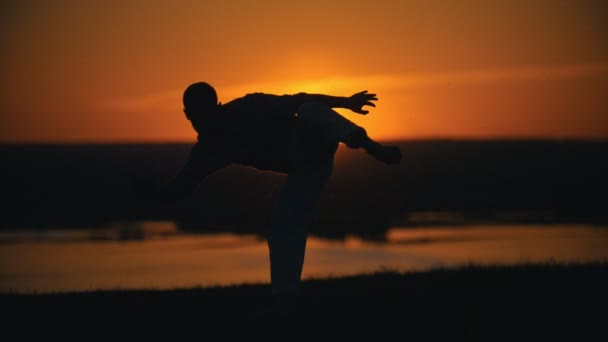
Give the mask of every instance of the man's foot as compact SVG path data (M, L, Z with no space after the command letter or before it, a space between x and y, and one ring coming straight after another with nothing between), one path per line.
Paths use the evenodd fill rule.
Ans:
M374 157L376 159L387 164L400 164L402 157L402 155L399 147L393 146L385 146L373 140L366 135L361 138L360 147L367 151L367 153Z
M381 145L367 152L378 160L387 164L400 164L402 157L401 151L400 151L399 147L393 146L383 146Z

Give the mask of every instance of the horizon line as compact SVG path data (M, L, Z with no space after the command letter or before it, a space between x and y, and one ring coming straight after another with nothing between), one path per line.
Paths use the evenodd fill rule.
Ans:
M604 143L608 142L608 137L583 137L571 136L561 137L539 136L415 136L411 137L389 138L374 139L380 143L387 142L405 142L428 141L477 141L481 142L488 141L548 141L563 142L567 141L576 142L591 142ZM38 140L14 140L0 141L0 146L19 145L149 145L172 144L192 144L196 143L196 139L189 140L179 139L148 140L144 139L132 140Z

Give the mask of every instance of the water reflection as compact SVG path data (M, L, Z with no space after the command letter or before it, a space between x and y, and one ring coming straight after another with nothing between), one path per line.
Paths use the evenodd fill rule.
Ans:
M267 242L255 235L213 234L190 234L180 233L173 222L136 222L115 224L103 229L88 230L84 229L44 231L0 231L0 291L25 292L75 291L101 289L171 288L237 284L242 283L268 283L269 277ZM405 271L417 271L437 267L452 267L470 263L483 264L506 264L552 260L558 262L608 261L608 227L577 225L477 225L473 226L439 226L414 229L396 227L389 230L384 241L367 241L353 236L341 241L319 239L313 236L309 238L303 278L334 276L378 271L383 268Z

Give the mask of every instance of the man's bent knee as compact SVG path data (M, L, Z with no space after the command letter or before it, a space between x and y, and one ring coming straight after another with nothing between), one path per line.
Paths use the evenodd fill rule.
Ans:
M291 143L291 151L303 155L314 155L320 157L326 157L333 156L337 149L340 142L336 134L327 130L326 127L321 127L300 122Z
M363 128L358 126L341 115L328 106L324 104L316 102L310 102L301 105L298 109L297 116L303 126L309 126L318 128L323 132L330 142L336 139L351 148L359 148L367 136L367 132Z

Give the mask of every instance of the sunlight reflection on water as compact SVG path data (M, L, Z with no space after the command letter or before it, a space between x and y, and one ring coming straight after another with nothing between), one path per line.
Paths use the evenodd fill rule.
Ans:
M0 292L34 292L77 291L101 289L133 289L150 288L159 289L251 283L269 283L269 262L266 241L254 235L218 234L187 234L179 232L174 222L133 222L115 224L102 229L0 231ZM453 267L471 263L480 264L505 264L552 261L561 262L608 261L608 227L577 225L474 225L470 226L442 226L418 228L393 228L388 231L385 241L366 241L352 235L343 241L326 240L311 236L308 241L303 278L334 276L372 272L384 269L403 271L420 271L438 267Z

